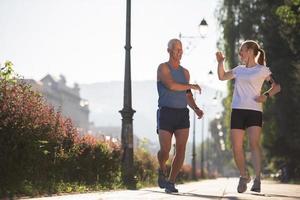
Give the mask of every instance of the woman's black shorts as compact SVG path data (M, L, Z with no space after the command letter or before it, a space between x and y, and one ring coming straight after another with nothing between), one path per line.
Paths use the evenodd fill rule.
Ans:
M158 130L165 130L171 133L174 133L176 130L181 129L189 128L190 127L189 114L189 109L187 108L176 108L162 107L157 110L157 132L158 134Z
M242 109L232 109L231 116L231 129L242 129L244 130L252 126L257 126L262 127L262 113L261 111Z

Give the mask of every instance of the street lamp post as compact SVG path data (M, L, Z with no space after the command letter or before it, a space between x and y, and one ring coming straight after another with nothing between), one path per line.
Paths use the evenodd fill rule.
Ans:
M206 153L206 157L207 167L206 165L207 171L207 176L209 179L210 175L210 133L208 130L207 135L207 146Z
M122 158L122 178L123 182L127 188L132 189L136 189L136 182L134 178L133 157L133 116L135 112L132 108L131 82L131 71L130 54L131 46L130 42L131 38L130 39L131 31L131 0L127 0L126 13L126 40L125 53L126 51L125 60L125 68L124 85L123 108L120 112L122 117L122 125L121 140L123 153Z
M195 142L196 143L195 139L196 129L196 115L194 111L193 116L193 136L192 151L192 177L195 181L197 179L196 174L196 146ZM194 99L196 102L196 92L194 92Z
M201 140L201 160L200 164L201 174L201 178L204 178L204 115L202 118L202 132L201 137L202 135ZM203 109L204 107L204 103L202 107Z
M193 133L192 152L192 177L195 181L197 179L196 174L196 143L195 138L196 130L196 115L194 112L193 119ZM197 39L199 38L204 39L206 36L208 28L208 25L205 19L203 18L198 26L199 34L199 36L186 36L179 33L179 39L182 40L183 38L192 39ZM201 176L203 179L203 173L202 160L201 163ZM201 149L201 161L203 158L202 151ZM194 97L196 102L196 93L194 93ZM212 72L208 73L211 74ZM203 146L202 144L201 148L202 150L202 145ZM203 137L202 140L203 142Z
M205 155L204 150L205 141L204 143L205 128L204 130L205 122L205 120L204 119L206 118L209 123L209 117L208 115L204 118L205 114L202 119L202 132L201 137L202 135L201 148L201 164L200 162L201 168L201 178L203 178L205 177L203 172L205 167L204 168L205 159L207 164L206 165L207 174L208 178L210 175L210 171L212 159L211 156L212 151L210 141L211 143L211 134L208 130L207 132L206 139L206 157L204 160ZM208 111L208 107L211 106L215 106L215 103L217 103L218 99L221 98L222 94L218 95L219 93L219 91L217 91L216 94L212 99L214 103L212 104L203 104L202 107L203 111L204 109L204 113L209 113ZM213 75L213 72L211 70L208 74L209 76ZM219 117L219 114L218 115Z

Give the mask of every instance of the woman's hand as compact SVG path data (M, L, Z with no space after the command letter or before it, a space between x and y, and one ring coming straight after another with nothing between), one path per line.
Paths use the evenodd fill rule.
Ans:
M262 95L256 97L255 100L256 102L263 103L267 100L267 96L262 94Z
M218 51L220 52L216 52L216 58L218 63L220 63L224 61L225 59L224 54L223 56L222 52Z

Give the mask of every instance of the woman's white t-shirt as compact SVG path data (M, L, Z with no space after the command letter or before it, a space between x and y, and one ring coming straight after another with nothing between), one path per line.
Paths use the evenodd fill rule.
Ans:
M262 103L255 102L255 98L260 95L261 95L261 89L264 81L271 73L271 72L268 67L261 65L257 65L253 67L247 67L244 65L240 65L232 69L233 75L235 79L234 90L233 94L232 107L234 109L246 109L251 110L262 111Z

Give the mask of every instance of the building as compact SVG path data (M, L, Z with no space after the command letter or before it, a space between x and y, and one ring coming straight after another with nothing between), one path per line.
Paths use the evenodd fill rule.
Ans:
M64 76L60 74L60 78L58 79L48 74L43 78L39 82L31 79L25 81L32 85L33 89L42 93L48 103L52 105L57 111L61 111L63 116L71 118L75 126L78 127L81 133L87 132L89 129L89 112L88 101L81 98L79 93L80 89L77 83L75 83L73 88L66 85L66 80Z

